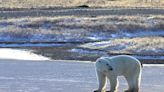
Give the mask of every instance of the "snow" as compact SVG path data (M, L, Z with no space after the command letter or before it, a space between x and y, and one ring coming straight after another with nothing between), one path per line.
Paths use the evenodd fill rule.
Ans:
M102 51L103 52L99 51L93 51L95 50L91 51L82 49L77 49L75 48L68 51L73 52L75 52L83 54L83 53L88 54L99 54L106 55L106 53Z
M164 56L138 56L134 55L134 57L141 59L149 59L154 60L158 59L159 60L164 60Z
M49 47L54 46L56 47L61 46L65 46L69 44L45 44L47 43L41 44L43 43L34 44L30 43L32 44L28 43L23 43L25 44L0 44L0 47L36 47L34 46L38 47L36 46L43 47Z
M4 60L0 59L0 92L94 92L92 91L98 88L98 84L96 76L95 68L94 63L84 63L76 61L77 62L70 62L62 60L63 61L54 60L50 60L53 62L33 62L31 61L27 62L23 60L19 63L18 60ZM163 92L164 90L163 86L164 82L160 80L164 80L164 66L148 66L144 65L142 76L141 87L141 92ZM127 89L127 84L124 77L119 77L119 92L123 92L123 90ZM107 85L107 89L109 90L109 82Z
M16 49L5 48L1 48L0 51L0 59L9 59L24 60L49 60L49 58L35 54L29 51L22 50Z
M105 41L101 42L93 45L96 46L102 46L111 44L111 42L109 41Z
M109 39L125 38L129 38L140 37L155 36L163 36L164 35L164 31L162 30L151 31L147 30L148 31L142 30L139 31L135 33L126 32L122 32L114 34L109 35L112 37ZM108 38L103 38L106 39Z

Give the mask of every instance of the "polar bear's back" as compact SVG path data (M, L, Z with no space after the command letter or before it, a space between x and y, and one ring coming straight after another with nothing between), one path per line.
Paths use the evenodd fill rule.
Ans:
M118 63L116 62L121 63L119 62L126 63L134 63L134 62L140 65L140 61L136 58L132 56L126 55L119 55L117 56L109 57L109 60L110 58L113 62Z
M131 72L134 72L140 70L142 66L141 65L140 61L134 57L127 55L119 55L117 56L109 57L103 58L107 60L108 60L111 66L114 66L112 67L116 69L115 70L119 73L118 74L122 75L122 73L127 72L129 70L134 70Z
M106 62L107 62L113 66L119 67L120 66L129 67L135 65L133 66L137 66L141 67L141 62L139 60L132 56L126 55L116 55L118 56L106 57L102 57L98 59L97 60L97 61L101 60L102 62L102 60Z
M139 69L140 70L142 66L141 65L140 61L134 57L127 55L119 55L117 56L109 57L109 60L112 60L110 62L113 66L113 64L117 67L122 67L123 70L128 68L131 69L129 68L133 69L137 69L138 70Z

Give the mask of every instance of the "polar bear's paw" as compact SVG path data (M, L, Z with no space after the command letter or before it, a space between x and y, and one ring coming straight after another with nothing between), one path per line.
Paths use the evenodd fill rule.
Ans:
M106 91L95 90L92 92L104 92Z
M102 91L95 90L95 91L92 92L119 92L117 91Z
M119 92L117 91L105 91L108 92Z
M137 90L126 90L123 92L140 92Z
M123 92L134 92L131 90L126 90Z
M96 90L92 92L112 92L110 91L106 91L102 90L104 91L102 91Z

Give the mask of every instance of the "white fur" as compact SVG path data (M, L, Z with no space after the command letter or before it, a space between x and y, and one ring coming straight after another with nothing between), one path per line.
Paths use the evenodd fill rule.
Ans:
M126 79L128 83L129 87L130 88L126 91L124 92L139 92L139 88L140 84L141 76L142 69L141 64L139 60L131 56L125 55L117 55L119 56L109 57L102 57L97 59L96 62L96 67L97 75L99 83L99 89L93 92L105 92L106 84L106 79L108 78L110 81L110 92L116 92L118 85L117 87L118 82L117 77L120 76L124 76Z

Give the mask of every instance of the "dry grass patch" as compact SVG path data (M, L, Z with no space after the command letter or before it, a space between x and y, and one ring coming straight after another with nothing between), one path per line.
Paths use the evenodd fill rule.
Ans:
M54 17L31 17L21 18L5 19L1 19L0 22L4 22L11 23L19 25L32 25L37 27L43 26L41 25L45 23L49 24L54 25L54 27L58 26L59 27L75 29L77 28L77 29L81 28L86 29L90 30L89 29L105 31L117 31L121 30L132 31L130 32L145 29L145 30L158 29L163 30L164 20L164 16L161 15L157 16L149 15L151 16L108 16L90 17L84 17L72 16Z
M135 38L129 39L131 38L119 39L115 39L113 40L100 42L90 43L79 46L80 48L94 50L99 50L104 51L108 53L122 54L127 53L125 54L130 54L147 55L164 55L163 52L164 54L164 47L163 49L164 43L164 38L162 37L145 37L141 38L137 37L139 38Z
M62 17L29 17L23 18L5 19L1 19L0 22L1 29L0 27L0 32L3 36L4 37L4 33L14 38L27 37L29 38L34 35L39 36L43 36L47 37L54 38L55 41L59 39L61 36L62 40L59 41L63 41L63 39L84 40L93 40L98 38L99 37L103 39L109 39L114 36L117 38L118 37L122 37L126 36L127 37L132 36L132 38L135 34L135 37L141 36L145 36L144 31L146 34L146 36L151 35L160 35L164 35L157 32L162 32L162 30L164 30L163 26L164 22L163 23L164 17L162 16L109 16L89 17L68 16L64 16Z
M152 0L152 2L143 2L143 0L0 0L0 7L13 8L28 8L45 7L71 7L76 6L87 5L91 7L163 7L164 5L164 1L162 0Z

